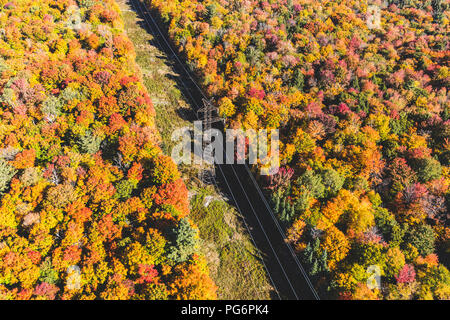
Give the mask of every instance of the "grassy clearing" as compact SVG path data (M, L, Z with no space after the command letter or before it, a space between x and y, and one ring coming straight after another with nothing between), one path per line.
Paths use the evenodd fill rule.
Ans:
M204 245L202 246L205 255L211 263L211 275L219 286L219 297L223 299L268 299L270 288L264 270L258 259L258 254L247 234L242 228L236 210L224 201L212 190L197 189L197 193L192 197L192 207L191 216L198 224ZM213 249L213 256L210 255Z
M198 174L198 168L182 166L180 169L192 196L191 201L191 217L198 226L202 240L201 250L207 259L211 274L219 288L218 299L269 299L272 288L265 273L263 265L259 260L257 252L243 226L235 209L222 199L215 189L211 187L204 189L199 185ZM122 10L122 14L127 34L134 44L136 53L136 60L142 71L143 82L146 86L153 101L157 115L156 120L162 139L162 148L166 154L170 154L174 143L170 139L173 131L178 128L189 126L190 122L184 119L182 115L187 114L190 107L183 98L175 80L177 76L167 64L163 53L149 43L154 38L141 27L140 20L127 0L116 0ZM209 199L209 205L204 207Z
M156 122L163 141L162 147L164 152L169 155L173 144L170 138L173 131L177 128L189 125L191 123L180 118L180 111L190 108L182 98L182 94L173 78L177 76L166 63L166 59L163 53L149 43L153 40L153 36L146 31L141 25L143 22L132 9L132 5L126 0L118 0L117 2L121 8L127 34L134 44L136 53L136 61L142 72L143 82L147 88L154 104L157 115Z

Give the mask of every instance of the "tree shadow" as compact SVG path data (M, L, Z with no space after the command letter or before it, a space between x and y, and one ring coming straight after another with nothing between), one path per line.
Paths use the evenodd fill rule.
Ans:
M182 94L186 101L188 101L193 108L189 113L193 114L187 117L187 109L181 112L180 115L185 120L196 119L196 114L195 110L199 109L202 105L203 92L196 85L199 79L195 76L191 70L187 70L188 67L184 65L185 63L184 58L176 51L175 46L169 39L166 27L164 23L160 18L156 11L146 8L140 0L128 0L127 3L136 14L139 20L137 22L140 27L153 37L148 43L164 54L155 56L164 62L174 73L166 75L168 79L172 80L176 83L176 87Z

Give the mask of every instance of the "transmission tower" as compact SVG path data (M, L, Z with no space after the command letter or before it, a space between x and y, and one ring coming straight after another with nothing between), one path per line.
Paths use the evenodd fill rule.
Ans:
M211 101L206 99L202 99L203 107L197 110L197 117L202 121L202 125L204 132L211 130L214 123L222 122L225 120L218 115L218 110ZM202 161L202 167L200 171L200 179L203 183L207 185L214 184L216 175L215 171L214 158L213 154L211 159L203 159L207 161ZM202 141L202 151L210 151L203 154L211 154L212 147L209 140L208 141L203 138Z

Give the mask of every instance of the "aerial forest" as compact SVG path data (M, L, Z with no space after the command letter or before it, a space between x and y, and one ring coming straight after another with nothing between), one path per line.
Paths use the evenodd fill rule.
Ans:
M279 129L281 138L281 170L273 177L261 177L259 181L271 201L272 207L287 232L287 239L296 249L322 296L335 299L450 299L449 244L450 172L449 36L450 2L445 0L334 1L322 0L146 0L147 6L159 14L172 40L207 94L212 98L229 128L256 129ZM381 286L367 284L380 278Z
M161 151L159 134L155 124L155 110L136 65L133 45L125 33L118 6L113 0L41 0L0 0L0 288L0 299L216 299L216 287L210 277L205 259L198 251L198 229L189 217L188 192L175 163Z

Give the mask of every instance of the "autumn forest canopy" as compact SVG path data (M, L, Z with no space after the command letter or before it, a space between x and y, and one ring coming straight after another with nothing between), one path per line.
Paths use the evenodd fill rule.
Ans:
M123 31L123 26L117 6L114 1L75 0L9 1L0 0L0 241L0 299L214 299L216 287L210 278L204 258L197 253L198 231L189 218L188 192L173 161L161 152L152 102L140 80L132 44Z
M199 78L206 91L215 101L230 128L259 129L280 128L282 168L276 176L261 181L272 200L273 209L288 230L288 238L304 261L323 297L347 299L450 299L449 249L450 116L448 87L450 83L449 60L449 0L422 1L408 0L371 1L259 0L234 1L230 0L147 0L148 5L159 13L166 23L170 36ZM382 281L381 288L367 286L370 266L378 266ZM368 14L374 4L380 8L380 26L369 29Z
M145 4L159 20L186 64L231 129L279 129L281 169L276 175L258 178L270 204L322 299L450 299L450 228L449 224L450 192L450 44L450 0L361 0L144 0ZM114 0L0 0L0 299L217 299L217 286L211 278L207 260L201 250L199 230L190 217L188 190L174 161L162 152L155 109L143 81L131 40L127 36L119 7ZM366 19L372 5L380 7L380 26L370 27ZM382 286L370 285L370 270L378 270Z

